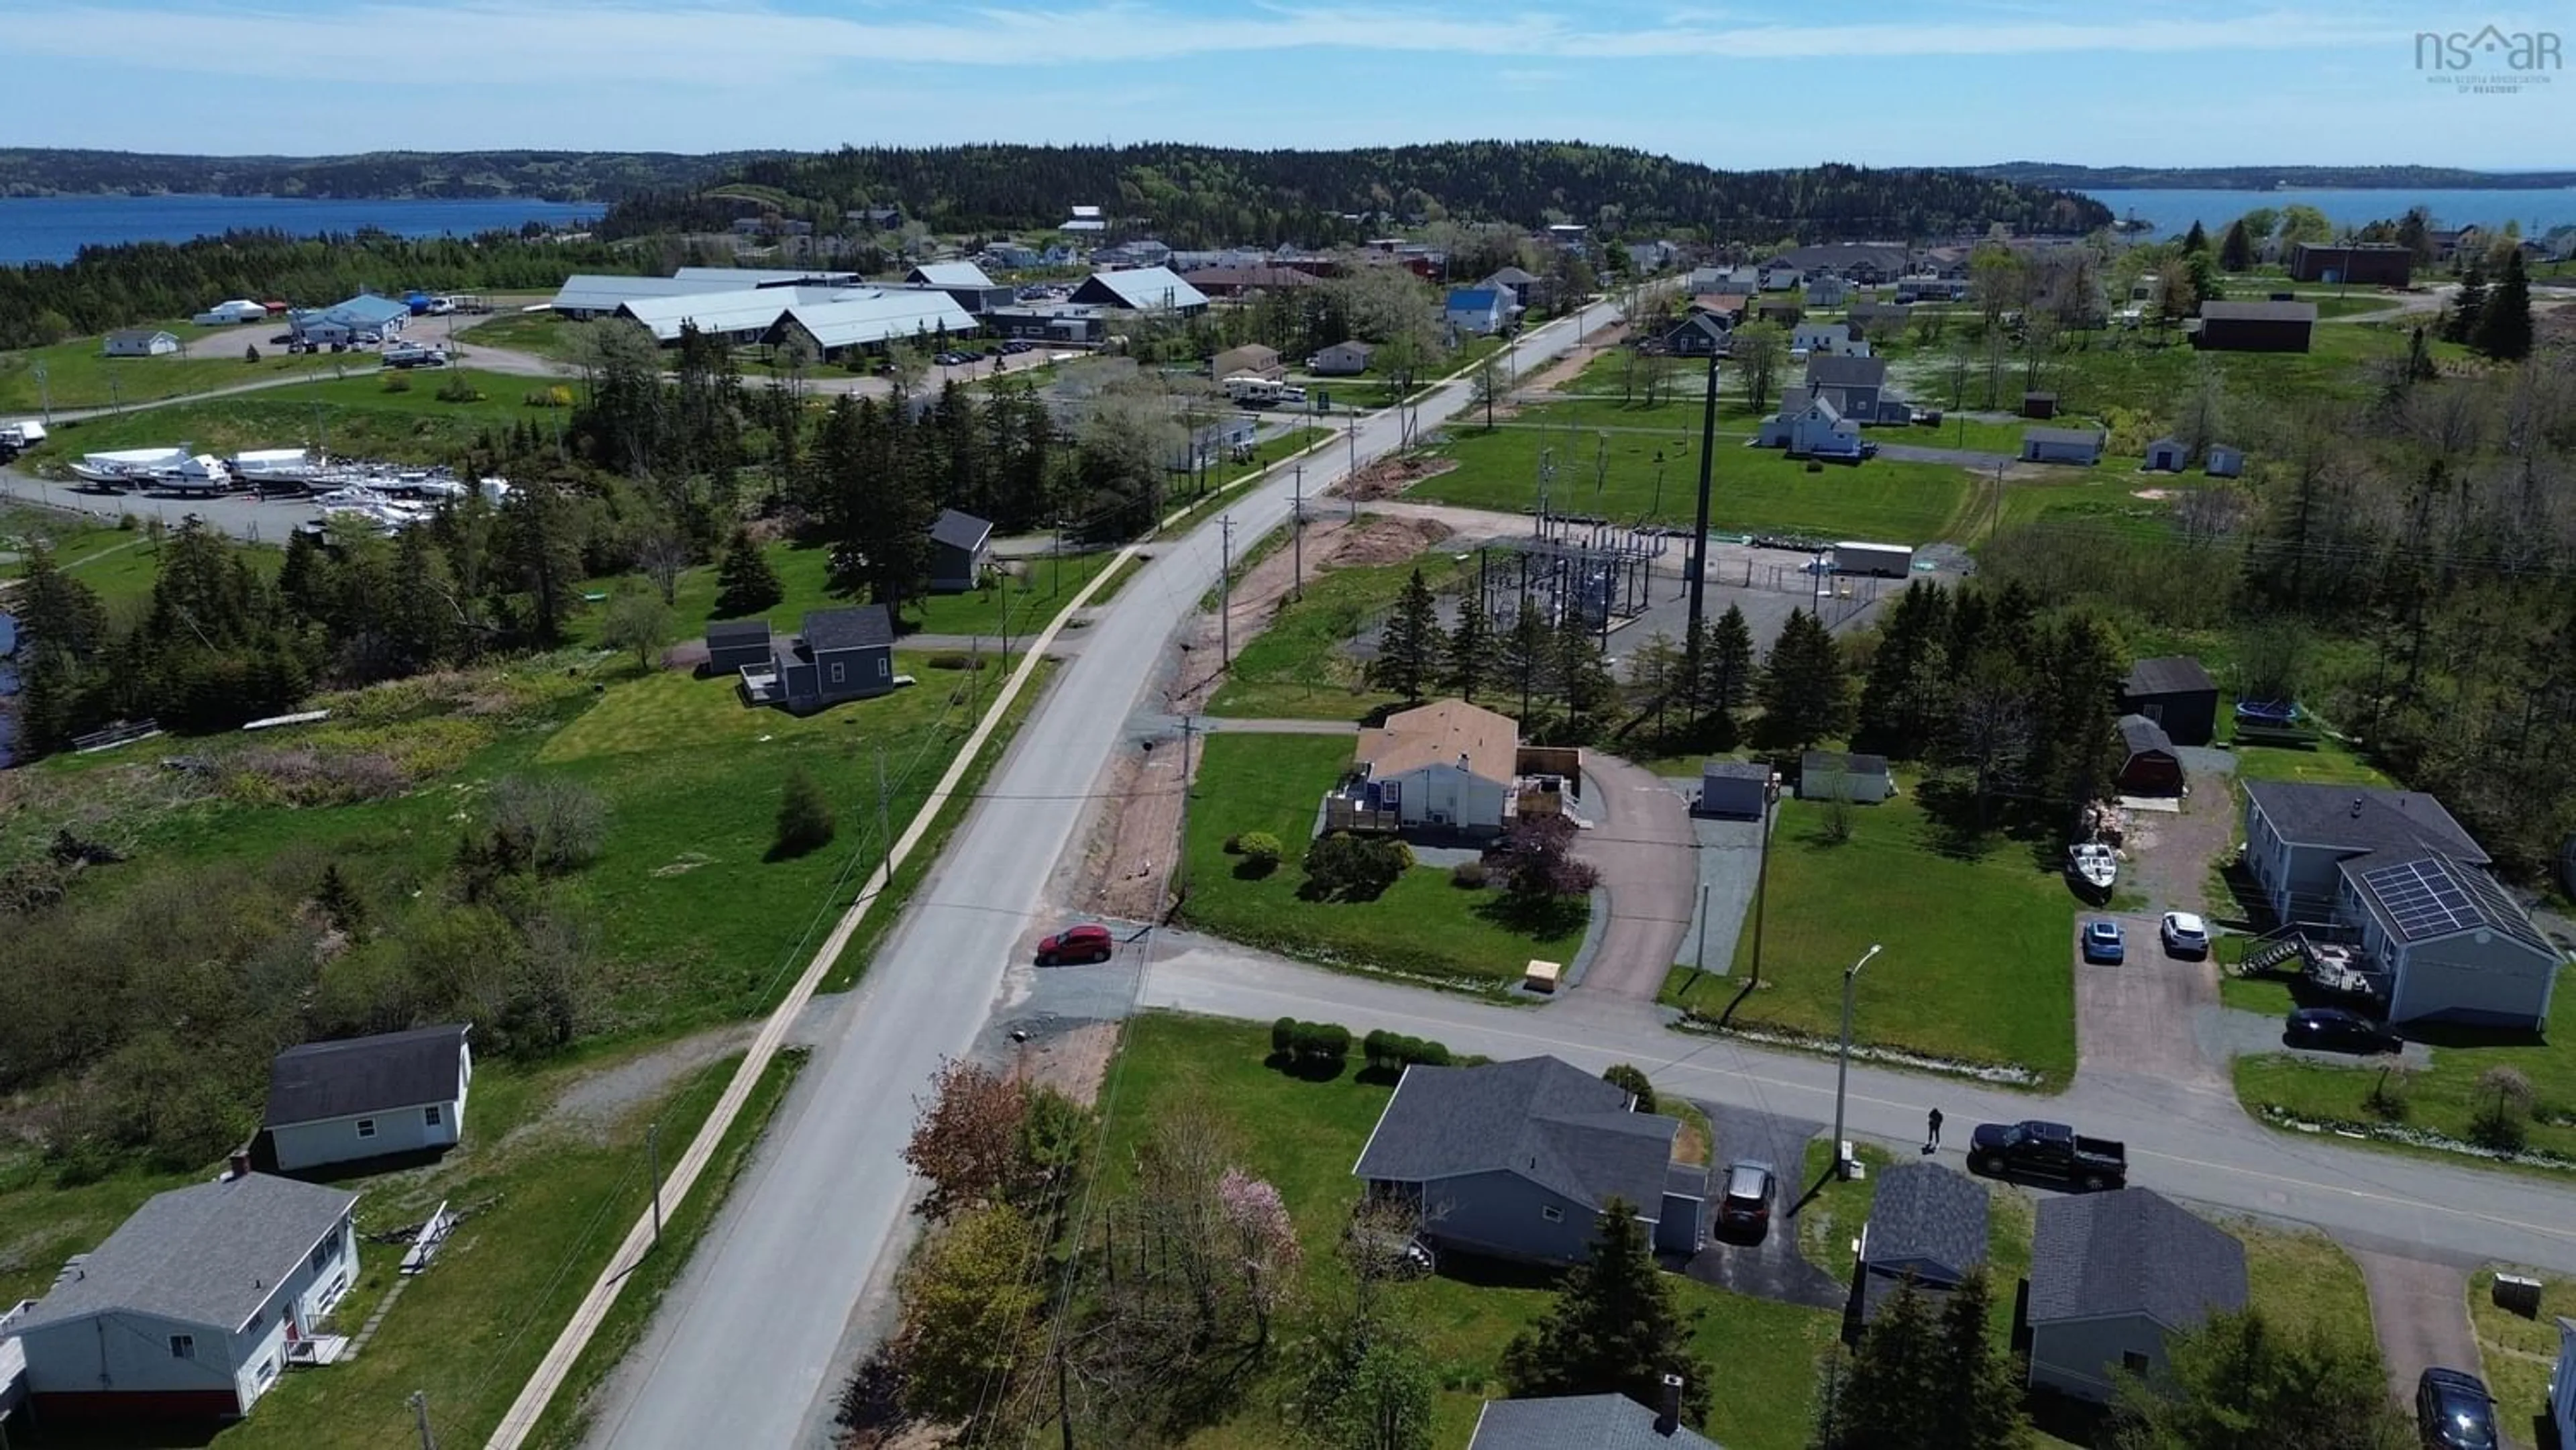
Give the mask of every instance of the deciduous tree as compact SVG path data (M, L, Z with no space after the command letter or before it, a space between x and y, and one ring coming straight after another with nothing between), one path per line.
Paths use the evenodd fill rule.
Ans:
M639 669L651 667L654 655L668 643L674 626L671 605L656 591L640 587L620 590L608 603L599 636L601 646L612 650L634 652Z
M1032 1372L1042 1361L1044 1323L1039 1313L1047 1293L1039 1232L1028 1218L1007 1204L991 1203L972 1209L929 1239L902 1277L900 1322L894 1341L894 1355L903 1372L902 1397L906 1410L923 1419L966 1424L988 1434L997 1420L1009 1420L1014 1397L1004 1381L1013 1371Z

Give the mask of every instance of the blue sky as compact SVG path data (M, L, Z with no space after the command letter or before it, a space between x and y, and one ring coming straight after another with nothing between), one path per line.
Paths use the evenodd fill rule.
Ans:
M2096 164L2415 163L2527 169L2576 165L2576 78L2558 69L2516 94L2466 94L2417 70L2415 33L2431 27L2576 33L2576 10L2468 12L2459 0L2107 5L2040 0L1697 3L1380 0L1008 0L939 5L881 0L253 0L0 0L0 143L222 153L526 147L695 151L878 143L1191 140L1229 145L1336 146L1492 136L1573 139L1633 145L1722 166L1972 163L2028 158Z

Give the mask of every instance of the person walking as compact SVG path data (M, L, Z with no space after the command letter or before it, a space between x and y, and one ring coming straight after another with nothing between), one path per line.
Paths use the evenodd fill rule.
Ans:
M1927 1138L1921 1152L1928 1155L1935 1152L1939 1149L1943 1116L1942 1112L1936 1107L1929 1111L1927 1119Z

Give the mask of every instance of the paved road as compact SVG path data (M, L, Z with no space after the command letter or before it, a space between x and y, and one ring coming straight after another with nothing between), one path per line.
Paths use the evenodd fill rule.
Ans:
M1593 752L1585 758L1586 792L1581 808L1597 825L1576 843L1579 857L1595 865L1609 899L1609 919L1577 991L1652 1002L1677 959L1683 934L1693 915L1698 881L1694 834L1685 803L1669 783L1637 765Z
M736 1194L639 1347L595 1408L593 1442L625 1447L808 1446L825 1441L841 1373L875 1328L853 1308L907 1243L909 1178L899 1158L914 1099L942 1057L967 1053L993 1010L1006 967L1022 949L1048 880L1158 669L1185 608L1217 580L1219 534L1213 521L1167 544L1089 629L1082 660L1060 674L897 930L841 1012L799 1085L797 1106L770 1133L754 1177ZM1245 538L1258 537L1286 519L1292 486L1285 475L1244 492L1228 510ZM1368 459L1396 444L1398 421L1386 414L1361 421L1358 453ZM1525 359L1544 359L1572 342L1571 324L1545 326L1518 344ZM1463 383L1441 388L1418 409L1427 423L1465 408L1470 390ZM1339 441L1309 463L1335 477L1350 451Z
M1920 1145L1924 1111L1937 1103L1950 1122L1942 1157L1958 1165L1972 1124L2045 1113L2126 1142L2134 1181L2187 1201L2315 1225L2360 1248L2455 1260L2496 1259L2576 1273L2576 1216L2566 1187L2526 1177L2388 1155L2319 1138L2273 1133L2243 1116L2176 1121L2169 1103L2136 1095L2129 1084L2079 1084L2062 1098L2044 1099L1854 1064L1848 1100L1846 1135L1877 1141L1911 1159ZM1195 943L1156 959L1141 995L1145 1004L1265 1022L1283 1015L1400 1031L1444 1042L1455 1051L1508 1057L1548 1051L1593 1072L1622 1060L1644 1067L1664 1091L1799 1119L1831 1121L1835 1071L1831 1059L1754 1049L1726 1038L1697 1039L1671 1033L1652 1009L1598 999L1519 1009L1292 965L1219 944Z

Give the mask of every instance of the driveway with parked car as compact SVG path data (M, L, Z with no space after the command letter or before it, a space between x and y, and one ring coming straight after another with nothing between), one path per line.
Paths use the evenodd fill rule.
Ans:
M1699 1281L1771 1301L1838 1311L1847 1299L1847 1289L1802 1256L1797 1220L1792 1211L1809 1186L1801 1180L1807 1144L1825 1130L1823 1124L1735 1107L1701 1103L1713 1126L1710 1243L1684 1267L1684 1272ZM1733 1164L1765 1165L1772 1171L1767 1220L1757 1225L1748 1213L1736 1212L1732 1225L1722 1219Z

